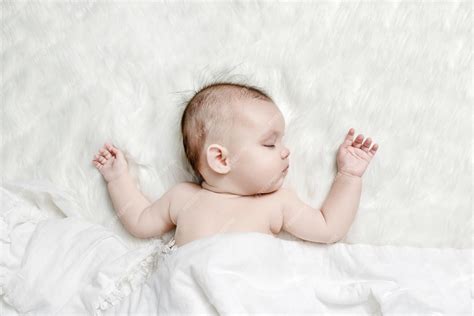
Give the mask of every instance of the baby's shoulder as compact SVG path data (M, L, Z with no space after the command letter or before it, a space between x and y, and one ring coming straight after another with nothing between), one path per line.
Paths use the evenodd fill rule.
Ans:
M171 193L170 210L170 214L173 221L176 225L176 220L178 213L180 209L186 208L187 204L193 203L197 196L197 195L201 190L201 186L193 182L182 182L175 185L170 189Z
M199 191L201 188L202 187L198 184L193 182L187 181L183 182L181 182L174 185L172 189L179 194L181 193L182 194L191 193L197 191Z
M201 186L193 182L182 182L175 185L171 188L172 194L172 203L174 202L175 203L184 202L189 199L187 198L192 196L200 192L202 190Z
M282 209L287 208L288 206L298 202L299 201L299 197L297 193L293 189L289 188L280 188L276 193L274 196L275 200L281 205Z

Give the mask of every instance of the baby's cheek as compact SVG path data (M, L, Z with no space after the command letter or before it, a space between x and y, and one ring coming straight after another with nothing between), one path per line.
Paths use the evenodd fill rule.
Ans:
M278 168L276 167L274 162L270 160L261 160L258 167L256 169L256 174L258 174L261 181L271 182L274 179L278 176Z
M261 154L259 151L256 151L247 157L248 164L252 169L253 172L264 172L268 169L268 165L270 161L266 156Z
M275 165L275 160L267 153L263 151L259 148L254 148L253 150L241 155L239 159L236 164L236 167L246 174L252 178L267 179L274 174L276 169L279 169Z

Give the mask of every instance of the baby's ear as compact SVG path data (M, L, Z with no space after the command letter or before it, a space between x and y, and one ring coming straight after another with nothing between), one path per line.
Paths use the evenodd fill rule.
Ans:
M227 174L230 170L230 158L228 155L228 150L224 147L217 144L212 144L207 147L206 156L207 162L210 168L216 172L222 174Z

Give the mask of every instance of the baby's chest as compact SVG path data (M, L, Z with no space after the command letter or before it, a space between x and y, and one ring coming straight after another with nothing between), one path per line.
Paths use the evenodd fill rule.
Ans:
M257 231L267 233L271 233L271 221L272 215L271 206L260 201L253 203L243 203L242 205L222 202L216 203L205 202L192 208L180 212L177 219L177 230L184 232L188 231L194 234L205 234L221 232L252 231Z
M264 230L269 227L270 219L270 215L267 209L259 209L248 207L245 209L228 209L216 207L217 208L197 208L180 216L178 225L192 225L198 228L227 231L230 230L246 229L250 230L255 229Z

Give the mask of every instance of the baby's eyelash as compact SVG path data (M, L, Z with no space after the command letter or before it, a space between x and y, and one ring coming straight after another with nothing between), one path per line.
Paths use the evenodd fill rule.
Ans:
M263 145L266 147L272 148L276 146L274 145Z

